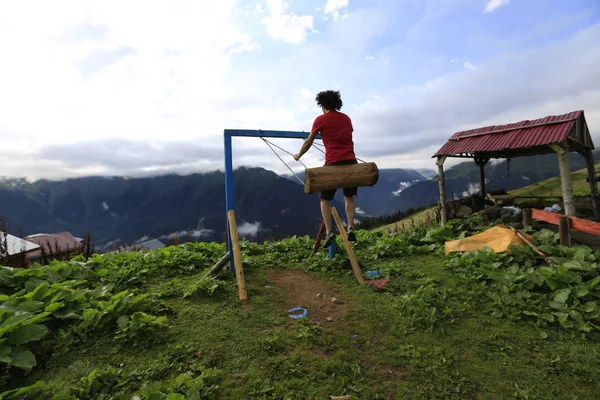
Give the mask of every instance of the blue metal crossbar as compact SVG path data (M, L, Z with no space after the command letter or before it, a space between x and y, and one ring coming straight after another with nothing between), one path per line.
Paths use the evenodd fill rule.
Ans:
M309 137L309 132L287 131L265 130L252 130L230 129L224 129L224 136L225 174L225 190L226 210L227 232L229 232L229 223L227 220L227 213L234 208L233 175L232 152L232 137L254 137L277 138L288 138L305 139ZM333 243L329 249L329 258L335 256L335 243ZM230 268L231 272L235 272L235 266L234 257L230 257ZM227 233L228 247L232 255L232 244L230 235ZM316 139L321 139L321 135L317 134Z

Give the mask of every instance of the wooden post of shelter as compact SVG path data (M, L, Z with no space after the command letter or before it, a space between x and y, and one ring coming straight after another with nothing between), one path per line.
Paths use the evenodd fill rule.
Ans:
M480 193L481 196L485 198L486 194L485 179L485 166L488 162L490 158L476 157L475 156L474 160L476 164L479 168Z
M579 153L585 158L586 162L590 190L592 206L593 210L593 214L595 218L600 218L600 199L598 195L598 191L597 184L595 167L594 158L592 150L588 149Z
M573 194L571 172L569 167L568 150L566 147L554 144L548 145L558 154L559 166L560 171L565 215L570 216L575 216L575 207Z
M445 182L443 165L447 157L448 156L438 156L436 163L438 167L438 177L440 200L440 206L441 224L444 225L447 223L447 208L445 192Z
M526 208L528 209L524 209L522 215L523 213L523 227L531 225L532 218L531 215L532 213L530 208Z
M570 223L570 218L566 216L563 216L559 217L559 225L558 223L559 230L559 234L560 244L566 246L571 246Z

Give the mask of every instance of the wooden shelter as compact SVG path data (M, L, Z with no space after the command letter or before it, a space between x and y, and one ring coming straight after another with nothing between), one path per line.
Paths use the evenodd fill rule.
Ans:
M499 126L489 126L455 133L432 157L437 159L442 224L447 223L447 213L443 164L448 157L473 158L479 169L480 192L482 196L486 197L485 180L485 166L491 158L510 158L554 153L558 154L565 214L572 217L575 213L571 176L569 165L568 152L576 151L586 159L594 217L600 217L598 194L593 155L594 147L584 115L584 111L581 110L562 115L546 117L532 121L528 120Z

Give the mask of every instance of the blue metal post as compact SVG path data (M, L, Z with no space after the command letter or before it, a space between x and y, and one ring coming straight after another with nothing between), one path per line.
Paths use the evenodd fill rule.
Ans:
M226 212L225 219L226 217L226 225L229 233L228 211L234 208L233 178L232 155L232 137L225 131L224 136L225 169L225 190ZM230 269L232 273L235 273L235 267L231 236L228 232L227 236L229 253L230 255Z
M329 248L329 258L333 258L335 256L336 250L336 243L334 240Z

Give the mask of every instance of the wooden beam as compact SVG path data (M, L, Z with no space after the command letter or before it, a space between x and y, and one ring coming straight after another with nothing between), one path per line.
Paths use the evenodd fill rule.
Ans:
M335 207L332 207L332 215L336 223L338 230L339 231L348 253L352 267L354 273L359 283L361 284L365 283L363 275L357 260L351 244L348 240L346 231L343 225L339 215Z
M561 183L563 195L563 199L565 214L568 216L574 216L576 212L573 194L571 172L569 166L568 149L560 145L550 144L549 147L553 149L558 154L559 166L561 178Z
M440 199L441 215L441 222L444 226L447 222L447 209L445 191L445 181L443 165L447 157L445 156L438 156L436 163L438 167L438 178Z
M247 294L243 269L242 262L241 251L238 240L238 233L236 223L234 210L229 210L228 215L230 231L230 235L233 249L234 259L235 265L236 279L238 287L238 292L240 301L247 301Z

